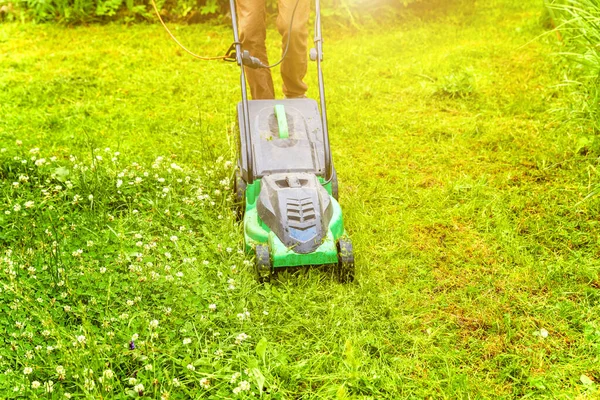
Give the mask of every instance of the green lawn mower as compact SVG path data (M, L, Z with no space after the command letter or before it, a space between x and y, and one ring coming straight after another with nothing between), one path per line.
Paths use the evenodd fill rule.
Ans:
M237 107L239 134L239 153L234 187L239 217L243 218L245 251L255 255L255 265L259 281L267 282L278 268L331 265L342 283L353 281L355 268L352 244L345 231L342 213L338 200L338 189L336 173L333 165L329 141L323 77L321 64L323 60L319 0L316 0L316 9L314 47L310 52L310 58L317 63L320 105L314 99L248 100L244 67L265 68L260 61L242 49L238 34L235 0L230 0L234 36L233 55L241 71L240 81L242 98Z

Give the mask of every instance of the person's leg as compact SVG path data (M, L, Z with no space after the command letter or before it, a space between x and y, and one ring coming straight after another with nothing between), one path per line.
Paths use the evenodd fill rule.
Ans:
M289 98L304 96L307 90L307 86L303 81L307 71L308 56L307 52L308 46L308 25L310 10L310 0L279 0L278 2L279 12L277 20L277 27L282 36L282 51L284 51L287 41L290 22L293 11L297 1L298 3L294 17L288 53L281 65L281 73L283 80L283 91L285 96Z
M268 60L265 42L266 36L266 0L237 0L237 7L240 35L240 40L242 44L242 48L249 51L251 55L260 59L263 63L268 65ZM254 69L245 67L245 70L251 93L253 99L274 99L274 88L271 73L269 69Z

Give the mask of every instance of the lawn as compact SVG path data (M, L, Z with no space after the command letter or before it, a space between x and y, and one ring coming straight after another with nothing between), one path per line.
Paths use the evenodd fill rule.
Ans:
M269 398L273 399L362 398L597 398L600 378L600 200L591 194L600 181L599 156L592 130L584 120L570 120L558 38L543 28L543 1L450 2L431 10L419 10L394 24L348 29L334 25L325 26L325 75L333 156L340 182L340 200L357 258L357 281L342 285L320 268L280 273L271 284L257 284L250 257L243 254L242 231L232 210L231 188L235 162L235 106L240 97L235 64L196 61L178 50L158 25L97 25L74 27L10 23L0 25L0 329L5 344L0 347L0 398ZM232 41L230 30L219 25L174 26L180 40L202 54L220 55ZM268 38L273 61L278 57L278 35L273 27ZM309 66L309 97L317 97L315 67Z

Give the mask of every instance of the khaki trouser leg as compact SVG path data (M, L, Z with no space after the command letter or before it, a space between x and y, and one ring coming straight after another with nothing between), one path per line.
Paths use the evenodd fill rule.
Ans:
M252 56L256 57L261 60L264 64L269 65L265 43L266 37L266 0L237 0L237 8L240 34L240 38L243 49L248 50ZM270 69L254 69L245 67L245 70L251 93L253 99L274 99L274 87Z
M298 0L298 5L294 17L291 37L287 55L281 65L281 73L283 80L283 92L286 97L300 97L304 96L307 90L307 86L303 81L307 71L308 55L307 57L308 25L310 10L310 0ZM279 12L277 20L277 27L282 36L282 51L285 50L290 22L296 0L278 0L278 4Z

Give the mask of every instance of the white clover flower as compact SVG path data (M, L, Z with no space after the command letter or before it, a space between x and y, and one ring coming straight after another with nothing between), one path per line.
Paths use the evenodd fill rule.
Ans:
M250 312L245 309L244 308L244 312L237 314L237 317L241 320L249 319L250 315Z
M13 209L16 213L17 212L21 210L21 206L19 204L15 204L13 207Z
M183 340L183 344L186 345L190 344L193 341L189 338L184 338Z
M132 336L131 340L134 341L138 339L139 337L140 336L136 333L135 332Z
M105 267L101 267L99 270L100 273L103 274L107 271L107 268Z
M103 377L105 377L107 379L112 379L114 376L114 372L110 369L108 369L103 372Z
M153 368L152 364L148 364L144 366L144 369L147 371L152 371L153 369Z
M211 304L208 306L209 310L214 311L217 309L217 305L215 304Z
M35 161L35 165L39 167L39 166L43 166L46 162L45 158L41 158Z
M151 321L150 320L149 327L152 329L154 329L158 327L159 323L159 321L155 319Z
M84 388L89 391L92 391L95 387L95 381L92 379L85 378L84 384Z
M65 368L63 366L59 365L56 368L56 372L59 376L64 376L66 372Z
M41 385L42 384L38 381L36 380L31 383L31 388L34 389L38 389Z
M541 328L539 333L542 338L547 338L549 334L547 330L543 328Z
M250 390L250 383L244 380L240 382L239 386L242 391L246 391Z
M162 190L163 193L168 193L170 189L168 187L164 187Z
M73 396L68 392L65 392L64 395L65 398L69 399Z
M86 337L83 335L78 335L80 336L76 336L78 337L76 338L79 343L84 344L86 343Z
M174 235L173 234L170 238L170 240L174 242L178 241L178 237Z
M179 382L178 378L173 378L172 382L173 384L173 386L178 387L181 385L180 380Z
M199 383L205 389L211 388L210 387L210 380L207 378L205 377L201 379Z
M130 385L135 385L137 383L137 379L132 377L128 379L129 386Z
M34 201L27 201L27 203L26 201L24 205L25 207L26 208L32 208L34 205L35 204Z
M23 371L23 372L24 375L28 375L32 373L33 371L34 370L30 367L25 367Z
M187 369L191 371L195 371L195 366L191 364L188 364L187 367Z
M241 344L241 343L249 338L250 338L250 336L244 333L241 333L236 337L235 342L237 344Z
M142 385L141 383L134 386L134 391L138 392L139 393L143 393L144 389L143 383Z
M176 273L177 278L178 277L181 278L184 276L184 273L180 271Z
M64 307L64 311L66 312L70 312L71 311L71 307L69 305L65 305Z
M230 380L230 384L231 382L232 384L237 382L237 381L241 376L242 375L238 372L235 372L232 376Z

